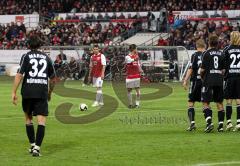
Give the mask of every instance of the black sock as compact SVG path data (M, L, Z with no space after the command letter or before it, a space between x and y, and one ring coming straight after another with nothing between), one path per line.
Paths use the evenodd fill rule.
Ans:
M29 123L31 124L26 124L26 131L30 144L36 143L35 142L35 135L33 123Z
M218 111L218 120L219 124L223 124L224 120L224 110L220 110L222 111Z
M240 105L237 105L237 124L240 124Z
M193 107L189 107L188 110L188 115L190 123L195 123L195 111Z
M226 120L229 121L231 120L232 110L232 105L227 105L226 108Z
M42 143L44 137L45 131L45 126L43 125L38 125L36 136L36 145L40 147Z
M212 110L208 108L206 108L204 109L206 122L209 124L212 123Z

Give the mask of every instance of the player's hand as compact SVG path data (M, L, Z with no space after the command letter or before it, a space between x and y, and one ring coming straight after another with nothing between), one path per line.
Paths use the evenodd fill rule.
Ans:
M89 76L88 79L88 83L92 82L91 81L91 76Z
M102 74L101 77L102 81L104 78L104 74Z
M13 92L12 95L12 103L15 105L17 105L17 102L18 98L16 94L16 93Z
M51 101L51 94L53 93L49 92L48 95L48 101Z
M186 91L187 89L188 84L186 80L184 80L182 86L183 86Z

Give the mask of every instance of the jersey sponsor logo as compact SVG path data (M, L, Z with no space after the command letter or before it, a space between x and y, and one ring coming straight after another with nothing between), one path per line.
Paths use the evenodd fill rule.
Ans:
M223 72L220 70L210 70L210 73L213 74L221 74Z
M230 73L232 74L235 73L239 74L240 73L240 69L230 69L229 72Z
M48 80L44 79L40 79L28 78L27 81L28 84L40 84L47 85L48 84Z

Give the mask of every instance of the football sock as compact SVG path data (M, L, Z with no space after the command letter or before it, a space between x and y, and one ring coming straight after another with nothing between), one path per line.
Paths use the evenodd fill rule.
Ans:
M43 125L38 125L36 136L36 146L39 146L40 147L42 143L45 133L45 126Z
M97 90L96 97L96 101L99 102L103 102L103 99L102 90Z
M230 123L231 122L232 110L232 105L226 105L226 117L227 123Z
M208 124L212 123L212 110L210 108L206 108L204 109L205 115L205 119Z
M222 111L218 111L218 120L219 124L223 124L224 120L224 110L220 110Z
M237 105L237 124L240 124L240 105Z
M26 131L29 141L31 145L34 145L35 141L35 135L33 123L28 123L30 124L26 124Z
M136 105L139 106L140 104L140 91L138 95L138 93L136 93Z
M130 105L132 105L132 94L133 93L129 92L127 93L128 99L129 106Z
M193 107L189 107L188 110L188 115L190 123L195 123L195 111Z

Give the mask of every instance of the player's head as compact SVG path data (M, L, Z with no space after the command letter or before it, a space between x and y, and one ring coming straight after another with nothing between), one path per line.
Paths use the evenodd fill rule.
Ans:
M136 53L137 49L137 46L135 44L131 44L129 47L129 51L135 53Z
M212 48L217 48L219 43L219 40L217 35L213 34L214 35L210 35L209 40L209 46Z
M196 41L196 48L199 49L205 49L206 48L205 41L202 39L200 39Z
M231 31L230 37L230 41L232 45L240 45L240 33L237 31L233 31L232 33Z
M38 36L36 35L31 35L29 38L28 43L29 49L34 50L35 50L41 47L42 43Z
M93 52L94 54L98 54L100 50L98 45L96 43L93 47Z

